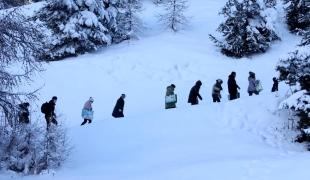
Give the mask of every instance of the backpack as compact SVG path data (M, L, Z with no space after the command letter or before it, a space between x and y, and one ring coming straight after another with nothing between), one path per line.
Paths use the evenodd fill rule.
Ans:
M46 114L48 110L49 104L50 103L46 102L42 104L41 107L41 112L44 114Z

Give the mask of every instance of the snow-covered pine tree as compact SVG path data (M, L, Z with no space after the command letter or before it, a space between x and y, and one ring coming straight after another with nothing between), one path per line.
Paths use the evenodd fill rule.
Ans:
M109 27L115 27L114 23L115 23L114 19L110 17L112 13L108 12L107 2L104 3L102 0L50 0L45 7L44 7L38 12L37 17L46 24L48 28L52 31L52 35L51 42L51 46L45 54L45 58L49 60L55 60L84 53L90 51L95 50L103 45L107 45L111 43L111 35L109 32Z
M269 26L267 26L267 22L266 17L262 16L261 13L263 10L257 0L228 0L224 7L220 13L226 17L226 21L220 24L217 30L218 31L223 34L224 39L220 40L211 35L210 34L210 38L217 46L221 48L222 53L228 56L241 57L252 54L256 53L265 52L269 47L272 41L279 39L279 38L273 29Z
M136 38L136 33L140 31L142 26L142 22L138 15L142 10L142 4L141 0L112 0L111 2L118 12L116 17L116 21L117 27L114 34L113 35L113 42L118 42L131 38Z
M71 147L68 136L67 135L67 131L63 124L60 122L57 126L51 125L46 132L46 135L44 139L44 148L42 152L44 152L42 161L41 163L45 165L46 169L44 170L53 170L59 168L68 157L72 147Z
M152 0L155 5L159 5L165 1L166 0Z
M0 0L0 9L8 8L13 7L24 5L30 3L30 0Z
M310 47L310 30L309 30L305 33L304 34L304 35L301 41L300 46L304 46L309 45Z
M297 31L306 30L309 28L310 28L310 1L308 0L284 0L284 3L288 5L286 8L286 17L287 23L291 32L292 30L293 32Z
M188 23L188 19L184 14L188 7L187 2L188 4L187 0L165 0L160 4L164 6L165 12L165 13L159 16L159 20L168 28L176 32L179 30Z
M298 124L297 128L300 132L300 134L295 141L302 142L308 142L308 148L310 151L310 89L310 48L309 44L304 46L300 47L286 58L281 60L280 61L276 69L279 71L280 75L279 79L286 82L288 85L293 86L297 89L291 96L282 103L282 107L293 110L294 116L298 116Z

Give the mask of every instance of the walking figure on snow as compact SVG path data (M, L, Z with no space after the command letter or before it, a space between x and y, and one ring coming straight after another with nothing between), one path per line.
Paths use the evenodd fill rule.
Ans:
M93 119L93 116L94 112L92 106L92 102L93 104L94 100L91 96L89 99L89 100L86 101L83 107L82 112L82 116L84 120L81 124L81 126L88 122L89 123L91 123Z
M251 95L252 97L253 93L257 95L259 94L258 88L256 87L258 87L258 83L255 76L255 73L250 71L249 73L248 82L249 82L248 89L248 93L250 97Z
M19 119L19 123L23 123L28 124L30 122L29 117L29 111L28 109L30 104L27 102L25 103L23 103L19 104L19 110L18 115Z
M239 91L238 93L238 89L240 89L240 88L236 82L235 77L236 79L236 72L233 72L229 75L228 80L228 86L229 96L229 100L233 100L239 98L240 96Z
M56 125L58 124L56 118L55 109L57 98L56 96L53 96L51 100L48 102L43 103L41 107L41 112L45 114L45 117L47 125L47 130L49 127L51 122L52 123Z
M199 80L198 80L195 85L191 88L190 93L188 99L188 103L191 103L191 105L197 105L198 103L198 97L201 101L202 99L202 98L200 94L199 93L200 88L202 84L203 83Z
M279 83L276 77L273 77L273 84L271 92L277 92L278 90L278 85Z
M223 81L220 79L218 79L214 85L212 90L212 94L213 102L220 102L221 97L221 93L220 93L222 90L222 85Z
M117 101L113 111L112 116L116 118L124 117L124 114L123 113L125 101L124 100L126 96L125 94L122 94L120 98Z
M174 90L176 86L173 84L172 84L166 88L165 104L165 109L176 108L177 99L177 95L174 92Z

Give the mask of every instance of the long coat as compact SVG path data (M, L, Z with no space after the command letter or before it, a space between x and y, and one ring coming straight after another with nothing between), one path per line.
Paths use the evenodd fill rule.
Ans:
M248 77L249 84L248 87L248 92L256 92L257 91L256 86L256 79L252 77Z
M117 101L113 111L112 116L116 118L123 117L124 117L123 111L125 102L124 101L124 100L121 96Z
M234 76L230 75L229 74L228 83L228 90L230 95L236 95L238 91L239 90L237 90L239 86L237 84Z
M272 90L271 91L273 92L278 91L278 84L279 84L278 80L274 80L273 87L272 85Z
M192 87L190 91L190 93L188 99L188 103L191 103L193 105L198 104L198 97L201 101L202 99L202 98L200 94L199 95L200 86L201 88L201 83L196 83L195 86Z

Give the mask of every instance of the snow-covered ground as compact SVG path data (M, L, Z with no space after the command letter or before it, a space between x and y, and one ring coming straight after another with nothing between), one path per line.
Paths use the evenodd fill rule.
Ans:
M272 77L277 75L275 66L280 57L293 50L300 39L287 31L280 16L272 15L277 22L277 30L282 40L275 43L267 53L249 58L234 59L223 56L208 38L208 34L213 34L223 18L217 14L226 0L192 0L188 13L191 18L191 24L184 30L176 34L161 29L155 17L158 8L149 2L145 2L145 10L142 16L145 22L145 33L140 36L140 40L125 42L94 53L51 63L45 66L46 71L37 76L34 87L44 86L40 92L41 103L48 100L54 95L58 96L57 111L68 126L74 148L69 159L61 169L54 173L37 176L23 177L6 173L0 175L1 180L13 179L46 180L52 179L67 180L100 180L104 179L115 180L203 180L207 179L216 180L280 180L309 179L308 170L310 155L300 144L292 143L293 132L287 129L288 124L286 112L278 111L278 105L289 89L284 84L280 84L280 96L276 97L270 93ZM237 81L241 88L241 99L228 102L227 97L227 77L232 71L237 71ZM95 118L92 124L81 127L82 118L80 117L82 105L90 96L94 97ZM259 96L247 97L247 79L249 71L253 71L263 84L264 90ZM175 83L179 101L176 109L164 110L164 97L166 86ZM197 106L193 107L187 104L187 95L197 79L202 81L201 94L204 100ZM111 115L116 99L123 93L127 94L125 108L125 119L113 119ZM224 79L223 103L215 104L211 102L211 89L217 78Z

